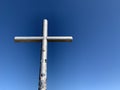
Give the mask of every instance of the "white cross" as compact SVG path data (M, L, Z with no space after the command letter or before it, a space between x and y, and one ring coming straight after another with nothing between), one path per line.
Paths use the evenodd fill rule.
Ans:
M38 90L46 90L47 88L47 82L46 84L47 76L47 42L70 42L74 39L70 36L49 36L47 35L48 27L48 23L47 19L44 19L43 24L43 36L39 37L41 36L29 36L31 37L28 36L24 37L20 37L18 36L14 37L14 40L17 42L42 42L42 49L41 64L41 69L39 79L39 85Z

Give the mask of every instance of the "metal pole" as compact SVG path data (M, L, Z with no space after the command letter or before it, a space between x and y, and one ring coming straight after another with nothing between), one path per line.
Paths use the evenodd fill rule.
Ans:
M46 83L47 77L47 35L48 23L47 19L44 19L43 24L43 35L42 46L42 50L41 63L41 70L40 74L39 78L40 76L40 80L39 83L40 81L39 86L39 90L46 90L47 88L47 81Z

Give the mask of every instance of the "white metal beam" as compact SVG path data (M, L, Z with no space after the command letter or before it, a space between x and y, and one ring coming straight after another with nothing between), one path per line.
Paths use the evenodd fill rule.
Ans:
M19 36L21 37L17 36L14 38L15 42L41 42L43 39L43 37L37 36ZM74 39L70 36L48 36L47 39L48 42L70 42Z

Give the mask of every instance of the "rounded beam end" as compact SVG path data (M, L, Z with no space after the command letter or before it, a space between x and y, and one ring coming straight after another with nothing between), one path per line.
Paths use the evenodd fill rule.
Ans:
M49 21L46 19L42 20L47 23Z

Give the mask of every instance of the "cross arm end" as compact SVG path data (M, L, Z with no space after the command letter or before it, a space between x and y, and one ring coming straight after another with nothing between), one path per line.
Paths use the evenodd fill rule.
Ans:
M30 36L15 36L14 39L15 42L38 42L42 41L43 37Z

